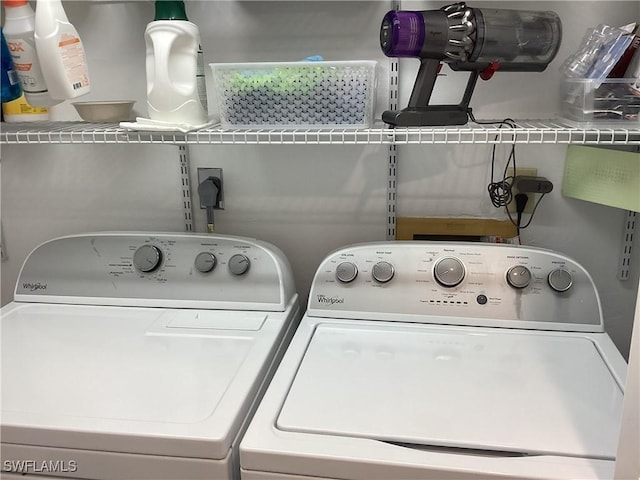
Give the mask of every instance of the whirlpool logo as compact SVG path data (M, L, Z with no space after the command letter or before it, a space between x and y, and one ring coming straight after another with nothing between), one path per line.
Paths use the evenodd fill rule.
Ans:
M30 282L27 282L23 283L23 289L33 292L40 290L45 290L47 289L47 285L46 283L36 282L34 283Z
M329 297L325 295L321 294L317 294L317 300L319 303L329 305L340 304L344 303L344 298L342 297L335 296Z

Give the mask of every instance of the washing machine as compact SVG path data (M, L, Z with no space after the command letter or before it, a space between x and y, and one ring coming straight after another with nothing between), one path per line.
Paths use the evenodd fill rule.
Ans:
M42 244L28 256L19 275L14 301L1 309L1 436L2 478L23 478L30 475L92 479L229 479L239 477L236 446L301 316L291 268L282 252L271 244L248 238L216 235L145 233L98 233L62 237Z
M545 250L505 245L470 243L389 242L351 246L332 253L320 264L311 287L308 309L240 445L242 479L347 479L351 480L450 479L573 479L612 478L621 418L626 363L604 330L601 303L589 272L565 255Z

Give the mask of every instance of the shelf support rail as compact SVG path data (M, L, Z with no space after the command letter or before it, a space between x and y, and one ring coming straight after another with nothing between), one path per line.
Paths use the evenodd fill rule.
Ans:
M178 145L181 179L181 190L185 228L185 232L193 232L193 206L190 183L190 160L189 151L187 145Z
M397 214L396 210L397 178L397 160L398 154L396 142L390 142L388 149L387 195L386 203L387 211L387 232L386 237L387 241L392 241L396 239L396 224ZM398 110L399 93L399 62L397 58L392 58L389 63L390 68L389 73L389 110L394 111ZM391 0L391 10L400 10L400 0Z
M630 279L631 259L635 228L638 220L636 212L632 211L628 211L624 223L624 229L622 237L622 248L619 266L618 279L623 281Z

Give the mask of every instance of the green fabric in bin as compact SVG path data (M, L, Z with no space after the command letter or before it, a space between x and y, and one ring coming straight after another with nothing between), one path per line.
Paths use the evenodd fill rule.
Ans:
M638 212L640 212L640 154L604 148L571 145L568 149L565 165L562 192L564 196Z

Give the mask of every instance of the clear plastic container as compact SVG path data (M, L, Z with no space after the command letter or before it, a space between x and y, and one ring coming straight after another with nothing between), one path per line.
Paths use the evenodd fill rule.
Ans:
M216 63L211 64L222 125L227 128L366 128L371 126L373 115L375 95L376 61L316 61L306 62Z
M607 124L636 127L640 126L640 85L637 85L637 79L621 78L593 79L567 79L563 81L561 91L561 111L564 118L584 124L602 125Z

